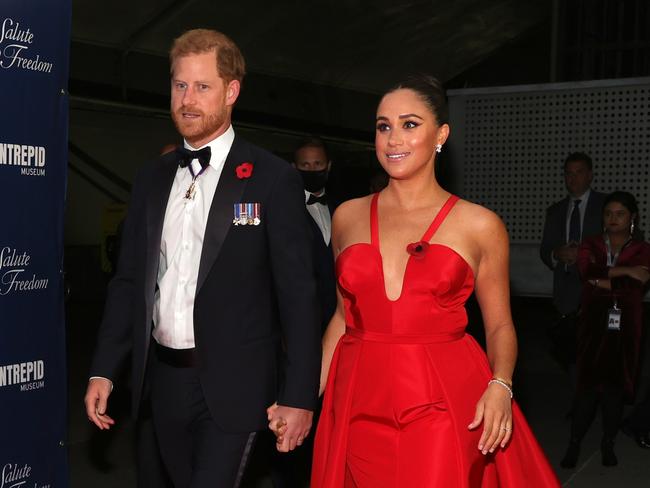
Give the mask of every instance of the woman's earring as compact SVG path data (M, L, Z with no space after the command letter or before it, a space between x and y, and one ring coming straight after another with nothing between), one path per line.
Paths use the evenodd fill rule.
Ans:
M441 144L437 144L436 147L436 151L437 153L441 153L442 147L442 145Z
M630 235L633 235L634 233L635 228L634 221L631 222L630 231Z

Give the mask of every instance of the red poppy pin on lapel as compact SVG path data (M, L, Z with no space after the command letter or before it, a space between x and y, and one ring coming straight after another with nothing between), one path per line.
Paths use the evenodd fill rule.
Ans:
M249 162L245 162L243 163L242 163L236 167L236 174L237 178L242 179L247 179L251 177L253 172L253 164Z

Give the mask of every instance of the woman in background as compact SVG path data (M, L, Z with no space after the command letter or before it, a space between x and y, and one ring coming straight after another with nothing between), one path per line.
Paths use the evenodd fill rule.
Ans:
M603 434L601 445L602 465L614 467L618 463L614 451L614 440L622 418L624 400L632 401L639 360L642 323L642 302L646 284L650 278L650 244L644 241L638 226L638 208L634 195L617 190L606 197L603 212L604 234L583 240L578 252L577 264L584 284L581 302L581 314L578 325L577 388L569 446L561 464L565 468L574 468L579 457L580 443L593 421L599 402L602 410Z

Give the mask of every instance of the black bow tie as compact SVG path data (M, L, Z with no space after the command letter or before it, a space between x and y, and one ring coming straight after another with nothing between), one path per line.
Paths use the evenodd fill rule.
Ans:
M198 159L200 164L202 168L206 168L209 165L211 156L211 150L210 146L207 146L197 151L190 150L184 147L178 147L176 151L179 157L179 166L184 168L185 167L191 167L191 163L194 159Z
M327 205L327 199L326 194L323 193L323 194L319 196L313 195L315 194L310 194L309 197L307 201L307 205L311 205L316 203L320 203L324 205Z

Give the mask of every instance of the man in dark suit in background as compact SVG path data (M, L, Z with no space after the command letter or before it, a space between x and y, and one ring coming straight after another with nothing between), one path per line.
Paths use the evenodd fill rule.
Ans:
M569 194L563 199L547 208L540 253L541 259L553 272L553 302L560 315L560 320L551 333L557 354L567 367L571 368L575 363L576 320L580 304L580 296L582 287L576 264L578 247L582 239L602 232L602 210L605 194L592 190L593 171L591 158L585 153L576 152L569 155L564 162L564 181Z
M310 225L313 236L312 241L315 273L322 320L321 325L321 333L325 330L336 307L336 281L333 256L331 245L331 216L335 207L326 195L326 187L332 164L324 143L320 138L311 137L303 140L294 152L293 165L301 175L303 180L306 209L310 216ZM312 442L307 442L305 448L288 455L274 454L271 461L271 476L274 488L299 488L309 483L309 468L311 464Z
M293 165L299 172L303 179L306 208L311 217L311 225L314 236L313 245L318 294L321 303L322 317L322 331L324 331L336 307L336 281L333 257L331 246L331 216L336 208L326 194L326 187L332 164L325 145L321 139L312 137L303 141L294 153Z
M231 112L239 93L245 67L241 52L229 38L215 30L190 30L174 41L171 53L171 115L184 140L184 147L145 166L136 178L124 227L118 271L110 285L85 399L88 418L103 430L115 422L106 412L113 381L131 351L132 361L133 412L136 417L150 409L162 459L175 487L231 487L239 484L255 432L267 428L266 407L278 401L277 415L287 421L288 429L278 450L293 450L309 432L317 399L320 363L319 316L309 224L304 205L301 178L291 166L236 136L231 124ZM280 376L278 361L281 342L288 359Z

